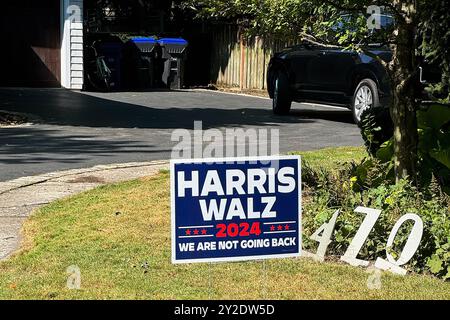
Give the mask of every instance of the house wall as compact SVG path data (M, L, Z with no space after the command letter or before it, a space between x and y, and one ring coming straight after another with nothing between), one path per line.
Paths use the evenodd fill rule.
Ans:
M63 22L61 25L61 36L62 40L61 45L61 83L63 87L71 89L83 89L83 69L84 71L83 62L83 0L61 0L61 19Z

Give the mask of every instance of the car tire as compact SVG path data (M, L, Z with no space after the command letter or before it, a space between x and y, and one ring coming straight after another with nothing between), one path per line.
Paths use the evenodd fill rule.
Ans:
M378 90L377 84L371 79L367 79L360 81L354 93L351 107L353 118L356 124L360 124L361 120L361 117L365 110L376 107L379 107L380 105Z
M287 75L283 72L279 71L276 75L274 79L274 89L272 103L273 113L277 115L287 115L289 112L291 107L292 101L291 95L289 87L289 83Z

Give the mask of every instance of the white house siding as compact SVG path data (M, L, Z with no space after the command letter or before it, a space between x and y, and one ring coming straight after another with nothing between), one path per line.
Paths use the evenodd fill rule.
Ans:
M62 16L62 25L61 68L61 78L62 86L71 89L83 89L83 6L83 0L61 0Z

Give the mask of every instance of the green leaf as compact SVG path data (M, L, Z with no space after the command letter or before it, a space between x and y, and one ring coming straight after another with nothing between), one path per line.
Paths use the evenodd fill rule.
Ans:
M382 144L380 148L377 150L376 154L376 158L383 162L389 162L392 158L394 153L393 140L391 139Z
M429 152L430 156L444 165L448 168L450 169L450 148L443 150L433 150Z
M438 256L434 254L430 260L428 260L427 265L430 269L431 272L435 274L439 273L443 268L442 267L442 262Z
M442 149L450 148L450 132L437 132L436 137L436 141L438 146Z
M442 278L445 280L450 279L450 266L448 267L447 268L447 274Z
M434 129L438 129L442 127L446 123L450 122L450 107L436 104L437 105L432 105L425 111L417 111L417 118L418 128L424 129L430 127Z
M429 152L429 150L436 147L437 146L436 142L435 130L434 130L430 128L424 128L422 129L418 129L419 143L419 149L426 152Z

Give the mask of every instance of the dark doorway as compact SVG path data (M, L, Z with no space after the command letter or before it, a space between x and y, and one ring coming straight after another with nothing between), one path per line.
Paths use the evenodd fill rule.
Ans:
M61 68L60 47L60 0L12 0L2 1L2 8L0 12L0 39L1 43L0 58L0 86L60 87L60 72Z

